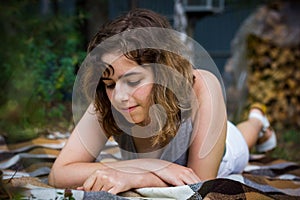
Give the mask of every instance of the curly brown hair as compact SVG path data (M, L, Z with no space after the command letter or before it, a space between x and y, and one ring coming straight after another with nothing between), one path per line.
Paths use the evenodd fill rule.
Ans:
M162 109L155 109L154 118L159 126L158 133L152 139L152 145L163 145L176 135L182 121L188 118L191 114L191 101L190 97L192 92L193 77L192 66L188 60L184 58L174 51L186 48L178 38L167 35L164 37L157 37L146 32L136 39L134 33L130 40L134 45L141 46L145 43L156 43L168 45L172 45L173 52L164 49L144 48L138 48L128 51L129 41L117 41L111 40L106 48L104 52L109 53L116 51L121 51L129 59L134 61L139 65L150 65L154 74L154 82L159 84L154 84L151 95L151 103L161 105L163 108L168 121L164 122L161 119L164 114ZM104 24L92 39L88 47L88 52L93 53L98 48L98 45L114 35L119 34L125 31L133 31L138 28L155 27L166 29L172 29L167 19L161 15L152 11L144 9L134 9L112 21ZM101 78L97 83L96 92L94 100L95 111L99 114L98 119L105 132L109 135L117 135L123 133L121 126L129 126L121 114L116 115L117 111L113 107L107 96L104 83ZM104 73L113 73L113 69L107 69L105 65L98 65L105 67ZM86 85L91 85L90 76L86 76ZM166 66L160 68L158 65ZM173 71L177 73L169 73Z

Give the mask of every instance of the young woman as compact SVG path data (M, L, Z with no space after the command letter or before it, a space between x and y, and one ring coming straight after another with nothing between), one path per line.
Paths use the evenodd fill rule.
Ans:
M86 71L83 82L85 91L91 93L92 99L90 105L76 126L68 141L53 165L49 178L49 183L56 187L78 188L87 191L107 191L114 194L135 188L152 187L175 186L194 183L241 172L247 164L249 155L249 148L256 146L262 151L267 151L276 147L276 139L265 115L266 111L262 105L256 104L251 107L248 120L241 123L236 126L227 121L225 103L221 84L217 77L208 70L197 69L187 57L179 54L186 52L183 44L173 33L168 22L163 16L145 9L136 9L102 26L90 43L88 50L94 61L93 67ZM122 155L122 160L113 162L100 163L95 161L110 136L114 138L119 145Z

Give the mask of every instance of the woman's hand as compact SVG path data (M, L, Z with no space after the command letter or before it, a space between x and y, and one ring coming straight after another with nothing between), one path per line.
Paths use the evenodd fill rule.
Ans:
M128 167L116 168L112 168L106 167L108 168L96 170L95 172L91 174L83 184L83 186L77 188L78 190L91 191L106 191L115 194L126 191L132 189L144 187L164 187L169 186L164 182L157 176L155 174L143 169Z
M97 170L89 176L82 186L77 188L78 189L86 191L105 191L109 192L113 194L116 194L120 192L126 191L134 187L134 182L138 179L141 174L140 173L136 173L128 172L124 169L123 171L119 169L109 168L105 168L107 169L101 169Z
M201 181L200 179L194 171L193 169L163 160L157 159L149 159L145 158L147 159L141 159L131 160L119 162L115 162L109 163L109 166L115 168L119 168L123 166L126 166L134 168L134 167L138 166L140 170L144 170L150 172L153 174L163 182L166 184L174 186L184 185L197 183Z
M155 174L161 179L165 182L171 185L176 186L182 185L189 184L197 183L201 181L194 171L190 168L179 165L178 164L170 163L165 167L156 171L152 172Z

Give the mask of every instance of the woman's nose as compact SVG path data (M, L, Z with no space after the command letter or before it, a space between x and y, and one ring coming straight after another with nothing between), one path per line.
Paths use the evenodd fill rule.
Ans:
M113 96L116 102L121 102L128 101L129 99L130 93L129 88L122 84L118 84L118 82L115 87L114 93Z

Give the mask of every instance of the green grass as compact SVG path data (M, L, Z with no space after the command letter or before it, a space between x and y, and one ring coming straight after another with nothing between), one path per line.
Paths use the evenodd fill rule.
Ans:
M290 129L292 130L278 131L277 132L278 145L277 147L271 154L272 157L283 159L290 161L294 161L295 162L300 163L300 153L299 155L300 149L300 130L298 130Z

